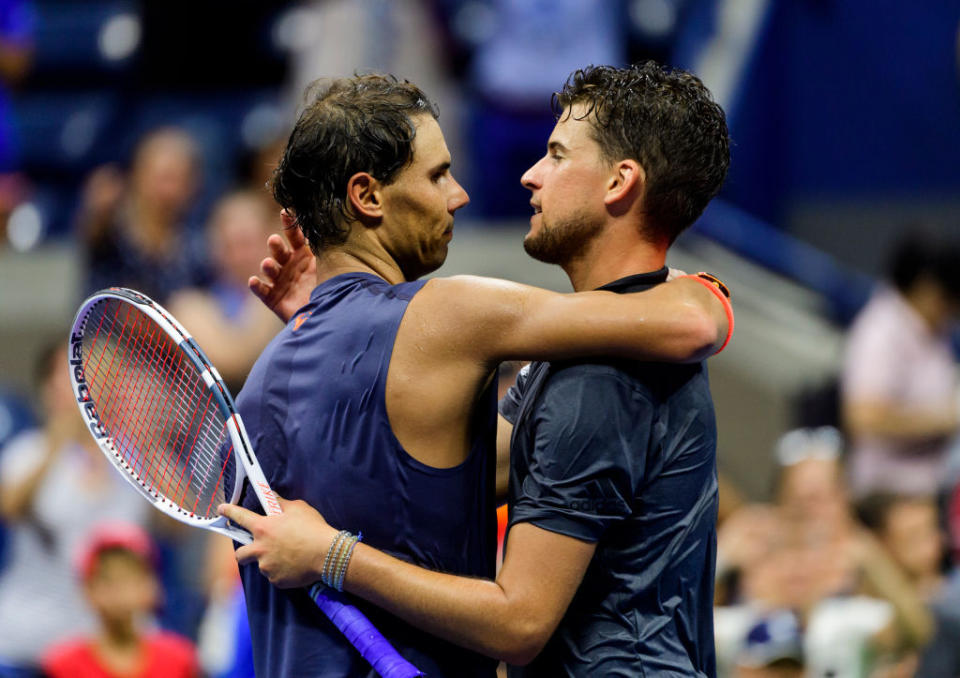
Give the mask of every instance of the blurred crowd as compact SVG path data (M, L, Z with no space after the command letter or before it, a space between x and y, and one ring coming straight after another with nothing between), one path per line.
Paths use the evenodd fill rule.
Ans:
M730 488L718 532L716 615L718 661L724 676L960 676L960 597L960 539L960 382L948 332L960 318L960 253L955 244L940 241L918 231L909 231L890 257L887 280L881 282L848 331L839 383L839 402L826 425L786 431L773 450L777 468L769 503L741 503Z
M742 499L734 479L723 479L718 544L716 630L719 668L722 676L960 676L960 490L960 409L956 358L947 335L960 317L960 255L954 246L913 233L893 253L887 275L850 329L839 384L839 407L819 426L786 431L771 453L779 470L764 504ZM0 503L3 561L0 571L0 677L73 676L92 662L107 675L130 675L144 665L164 676L252 676L243 604L229 540L183 527L154 512L111 468L84 428L71 393L64 340L38 351L33 396L16 395L0 381ZM527 195L516 180L541 150L552 124L549 96L573 69L589 63L620 63L642 56L662 57L670 25L639 21L630 11L641 4L665 7L667 18L678 15L684 2L634 3L593 0L416 1L333 1L277 4L293 11L277 29L289 54L287 80L277 84L278 120L291 122L303 85L319 75L347 75L362 67L397 72L436 96L453 156L471 159L459 172L471 193L473 215L490 219L528 213ZM46 230L74 248L83 262L82 289L68 291L75 298L112 284L134 287L167 306L196 338L236 394L255 358L281 326L249 292L245 281L259 270L267 235L280 227L279 213L265 187L284 140L285 123L277 121L225 154L189 124L174 122L130 128L129 151L117 146L67 177L68 206ZM23 234L7 234L7 218L51 177L22 162L10 100L17 87L29 86L36 6L25 0L0 1L0 251ZM501 371L501 389L517 370L511 364ZM211 173L210 154L227 160Z
M90 436L76 406L67 371L66 331L40 354L35 376L37 425L11 437L0 450L0 512L6 532L5 562L0 572L0 676L48 676L77 676L89 664L98 665L105 675L200 676L249 676L249 647L235 630L247 628L230 541L188 528L153 510L107 461ZM232 389L239 389L251 364L282 325L247 289L247 278L258 271L267 236L277 229L278 213L265 190L239 185L215 200L203 231L191 232L182 220L198 190L197 148L185 130L166 127L149 132L138 145L127 171L111 166L95 168L87 181L76 222L76 240L86 262L85 293L116 284L136 288L163 302L189 329L216 363Z

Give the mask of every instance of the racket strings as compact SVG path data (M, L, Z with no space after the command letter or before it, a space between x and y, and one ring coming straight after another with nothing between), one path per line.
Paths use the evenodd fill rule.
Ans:
M224 413L200 372L173 339L145 314L123 301L108 299L94 305L86 319L82 356L89 391L118 456L152 494L163 496L187 512L203 518L213 518L217 504L228 500L235 476L233 451Z
M140 339L131 348L136 359L148 368L136 371L134 378L124 377L126 388L120 393L130 406L130 411L139 414L132 419L139 424L127 430L122 419L120 425L127 444L121 447L139 450L131 465L138 474L151 479L155 489L189 511L196 512L202 492L195 492L194 501L190 501L192 487L198 477L209 478L211 463L196 469L211 455L196 454L198 450L211 447L211 427L203 425L214 420L209 419L211 394L206 390L206 400L199 400L203 394L198 387L201 382L196 376L191 383L182 379L159 384L150 372L170 377L172 371L163 369L171 360L170 346L161 345L158 352L156 341L157 332L147 334L135 327L134 334ZM174 411L175 420L180 425L164 436L157 422L170 418L169 406L171 389L182 399L186 397L199 402L203 407L199 422L195 415L189 423ZM165 456L151 453L161 439L169 453ZM148 395L164 392L167 397L159 400ZM179 469L191 469L189 477Z

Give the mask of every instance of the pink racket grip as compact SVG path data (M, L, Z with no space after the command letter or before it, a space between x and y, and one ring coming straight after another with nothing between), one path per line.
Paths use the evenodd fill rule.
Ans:
M310 589L309 594L317 605L377 672L383 678L411 678L424 675L419 669L402 657L390 643L357 608L340 600L320 583L316 583Z

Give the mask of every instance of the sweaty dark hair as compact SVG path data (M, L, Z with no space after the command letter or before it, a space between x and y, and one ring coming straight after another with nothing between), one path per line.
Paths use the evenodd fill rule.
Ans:
M729 139L724 112L697 77L683 70L671 70L651 61L622 68L594 65L574 72L553 99L553 108L558 117L572 114L571 106L581 104L585 109L577 112L576 118L589 120L604 157L611 162L628 158L636 160L645 170L646 182L643 200L651 237L656 240L665 239L670 243L700 215L710 200L719 192L729 165Z
M367 172L384 184L392 182L401 168L412 162L412 146L416 131L413 117L422 115L438 116L436 108L417 86L389 75L370 74L347 78L318 81L308 90L310 102L300 116L292 132L274 175L272 185L274 197L279 204L293 213L311 248L315 253L346 240L353 216L346 201L347 182L357 172Z

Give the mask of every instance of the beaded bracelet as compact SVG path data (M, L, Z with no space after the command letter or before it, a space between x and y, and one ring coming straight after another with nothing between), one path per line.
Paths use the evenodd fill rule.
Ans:
M348 565L354 549L356 545L362 538L362 533L352 537L345 544L341 556L341 567L339 568L334 587L338 591L343 591L343 584Z
M351 535L346 538L342 543L340 550L331 569L332 571L331 582L330 586L335 589L340 590L337 586L337 582L340 578L341 572L343 570L345 557L352 540L355 538Z
M326 586L331 586L331 577L332 573L330 567L331 563L335 561L335 553L338 552L342 541L351 535L347 530L341 530L335 537L328 549L321 573L321 580Z
M321 572L321 579L325 584L330 568L330 564L333 559L338 546L339 542L349 534L346 530L341 530L333 539L327 552Z
M330 586L334 588L340 571L347 548L353 536L351 533L347 532L346 536L339 542L337 553L334 554L329 573Z

